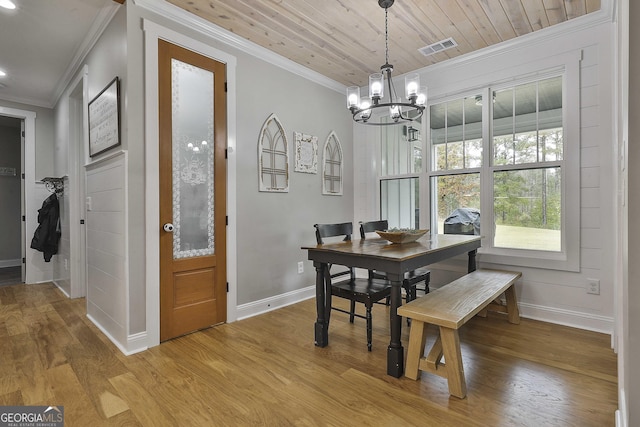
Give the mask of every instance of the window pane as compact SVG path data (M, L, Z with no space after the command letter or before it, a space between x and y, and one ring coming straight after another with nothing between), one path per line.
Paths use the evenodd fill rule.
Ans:
M495 247L553 251L561 251L561 172L560 167L550 168L494 172L494 221L496 226L494 242Z
M476 168L481 167L482 163L482 139L467 141L465 145L465 168Z
M443 225L446 218L450 216L456 209L463 208L469 208L480 209L480 174L475 173L471 174L451 175L431 177L432 202L436 205L432 207L432 212L437 212L437 230L432 230L432 234L436 232L442 234L444 231Z
M494 92L493 147L494 165L517 164L523 164L558 160L562 160L562 81L561 76L541 81L520 85L514 88Z
M481 166L482 158L482 96L479 95L451 101L431 106L430 111L430 134L433 157L434 170L447 170L462 169Z
M388 224L390 228L406 228L415 229L420 228L419 217L419 178L404 178L400 179L390 179L381 181L381 218L388 220Z

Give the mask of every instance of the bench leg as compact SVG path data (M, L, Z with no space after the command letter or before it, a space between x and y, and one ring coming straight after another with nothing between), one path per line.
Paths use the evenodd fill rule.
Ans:
M427 334L426 323L413 319L411 327L407 355L405 370L405 376L416 381L419 375L419 365L425 349Z
M459 398L464 398L466 395L466 385L463 367L458 330L440 327L440 335L442 342L444 356L449 390L450 394Z
M520 320L519 311L516 298L515 288L514 284L505 291L506 302L507 306L508 321L513 324L519 324Z

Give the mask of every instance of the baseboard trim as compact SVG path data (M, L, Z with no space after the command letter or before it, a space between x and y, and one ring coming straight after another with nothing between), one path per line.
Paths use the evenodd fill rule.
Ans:
M21 265L21 260L19 259L10 259L6 260L0 260L0 268L15 267L17 267Z
M315 297L315 285L313 285L308 287L293 291L245 304L239 305L237 307L237 320L240 320L251 317L271 311L296 303Z
M609 317L589 314L579 312L524 303L519 303L520 315L525 318L602 333L610 335L613 333L613 318ZM315 297L315 285L302 289L237 306L238 320L251 317L284 307L308 299Z
M146 332L130 335L127 337L127 346L132 348L127 348L117 340L89 314L87 314L87 318L122 352L126 356L132 355L148 349L147 342L147 336Z
M129 335L127 338L127 345L130 350L123 353L128 356L134 354L144 351L148 349L147 336L146 330L145 332L141 332L136 334Z
M567 310L523 303L518 303L521 317L582 329L612 335L614 328L614 323L613 318Z
M57 280L53 280L52 282L67 298L71 299L70 295L65 291L63 287L59 284Z
M618 409L615 413L615 423L616 427L628 427L628 422L629 416L627 410L627 404L625 394L625 388L619 389Z

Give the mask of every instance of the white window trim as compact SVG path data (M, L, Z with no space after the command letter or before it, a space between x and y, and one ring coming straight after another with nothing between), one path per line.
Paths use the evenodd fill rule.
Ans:
M430 100L430 104L436 104L471 94L482 93L485 99L491 99L490 91L502 88L515 86L530 81L541 80L548 76L561 74L563 78L563 135L565 143L563 154L562 177L562 252L554 252L496 248L491 245L491 238L483 237L482 246L479 250L479 261L496 264L570 271L579 271L580 249L580 65L581 55L570 54L556 57L560 61L549 68L548 62L539 70L527 73L521 78L512 78L502 82L486 82L481 88L469 89L457 94ZM481 193L488 195L481 199L481 211L490 215L481 215L481 230L494 230L492 222L493 214L493 195L492 178L493 171L487 160L488 154L483 154L483 166L479 169L464 169L446 172L454 174L474 172L487 168L481 175ZM432 173L430 141L430 134L425 140L427 147L424 158L427 173L422 174L423 180L420 184L427 194L424 200L430 200L430 180L432 176L443 175L444 171ZM483 153L490 153L490 120L483 120ZM426 113L427 119L423 121L423 126L429 129L429 118ZM431 224L431 205L427 211ZM489 116L483 111L484 118Z

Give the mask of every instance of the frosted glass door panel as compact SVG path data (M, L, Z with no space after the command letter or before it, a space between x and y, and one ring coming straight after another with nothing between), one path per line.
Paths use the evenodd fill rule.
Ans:
M173 255L175 259L209 255L214 254L215 231L214 226L214 154L213 150L214 132L214 73L172 58L172 114L173 222L174 226L173 245Z

